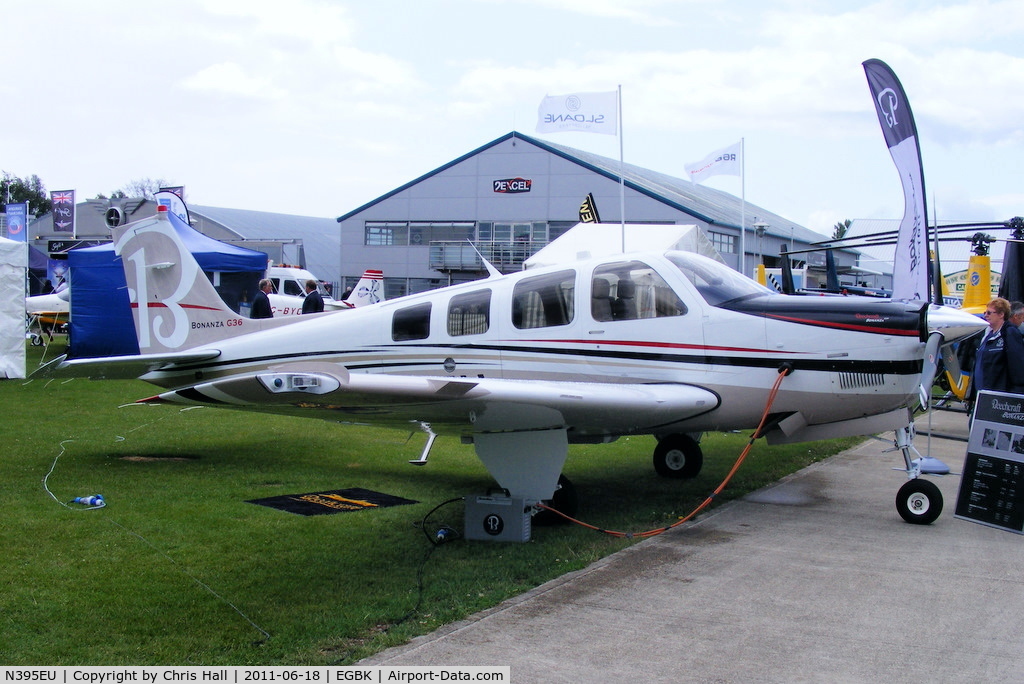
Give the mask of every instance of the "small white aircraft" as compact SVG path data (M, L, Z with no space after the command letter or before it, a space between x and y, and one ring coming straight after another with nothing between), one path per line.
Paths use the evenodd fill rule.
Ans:
M399 298L346 313L254 320L240 317L225 305L163 214L114 229L115 250L123 259L142 355L94 359L56 359L34 375L143 379L165 390L143 402L192 404L422 430L430 436L418 464L425 463L435 435L452 435L470 444L500 487L531 506L553 499L570 443L603 443L624 435L652 434L659 440L653 456L656 472L669 477L693 477L704 461L695 435L706 432L758 427L772 386L785 373L762 434L771 442L796 442L897 430L910 478L897 501L902 516L914 523L932 522L942 496L911 459L912 411L933 380L939 348L982 330L979 318L947 307L863 297L806 297L781 295L709 258L685 251L617 254L502 276L492 269L490 278Z
M66 283L62 283L60 287L52 292L47 294L34 295L25 297L26 313L31 314L53 313L51 314L64 314L66 323L66 316L70 308L70 288Z
M65 283L52 293L29 296L25 298L26 315L33 345L40 345L44 343L44 337L52 338L54 330L66 325L69 321L70 311L70 287Z

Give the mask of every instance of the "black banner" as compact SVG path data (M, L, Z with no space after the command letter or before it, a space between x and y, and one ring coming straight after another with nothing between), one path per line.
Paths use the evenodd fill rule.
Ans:
M893 71L883 61L872 59L863 63L878 118L890 153L899 173L904 192L905 210L899 228L895 254L892 299L906 301L916 300L931 301L931 291L928 274L929 253L923 168L915 123L906 94Z
M601 223L594 198L591 192L588 194L581 204L579 211L579 221L583 223Z

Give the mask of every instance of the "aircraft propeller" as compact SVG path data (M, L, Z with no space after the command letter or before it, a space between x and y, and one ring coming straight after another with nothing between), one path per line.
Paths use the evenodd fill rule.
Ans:
M938 370L938 361L940 357L940 348L944 339L943 334L937 331L930 334L926 345L919 389L919 398L922 408L930 407L931 388ZM943 358L947 355L942 353Z

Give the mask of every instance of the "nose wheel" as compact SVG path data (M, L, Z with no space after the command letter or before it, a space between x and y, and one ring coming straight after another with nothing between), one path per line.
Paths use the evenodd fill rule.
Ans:
M941 513L943 506L943 497L938 487L931 482L918 478L907 481L899 490L896 499L897 510L904 521L913 524L927 525L935 521Z

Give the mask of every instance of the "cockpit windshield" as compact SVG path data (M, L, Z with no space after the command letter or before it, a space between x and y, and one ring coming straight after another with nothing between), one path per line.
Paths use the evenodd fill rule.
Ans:
M689 252L671 251L665 255L695 287L710 305L715 306L738 299L777 293L721 263L701 255Z

